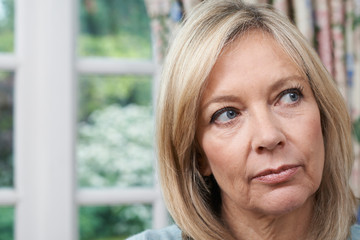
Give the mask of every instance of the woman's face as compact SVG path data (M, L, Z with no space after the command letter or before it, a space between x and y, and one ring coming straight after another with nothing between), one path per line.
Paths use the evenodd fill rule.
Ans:
M256 31L252 31L225 48L209 75L208 84L201 99L200 110L200 115L197 132L197 139L205 154L200 160L201 172L204 176L213 174L221 190L223 208L240 210L244 213L248 212L269 215L279 215L302 207L312 199L321 182L324 160L324 147L319 110L308 81L301 74L296 66L272 37L267 34Z

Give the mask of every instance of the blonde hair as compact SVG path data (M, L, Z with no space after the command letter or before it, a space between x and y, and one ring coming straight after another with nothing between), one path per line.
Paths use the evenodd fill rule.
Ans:
M325 163L322 182L315 196L316 201L309 236L316 239L347 239L351 226L355 221L355 199L348 182L353 163L351 135L351 126L346 105L331 77L322 64L317 55L300 33L287 18L266 5L247 5L238 0L207 0L200 4L184 22L172 44L164 64L157 113L157 136L159 171L164 197L171 215L183 232L183 239L233 239L216 208L221 204L219 189L214 179L204 179L199 172L198 159L202 151L197 144L195 135L199 110L199 102L209 74L224 47L250 30L259 30L270 34L279 44L297 65L309 82L320 110L325 149Z

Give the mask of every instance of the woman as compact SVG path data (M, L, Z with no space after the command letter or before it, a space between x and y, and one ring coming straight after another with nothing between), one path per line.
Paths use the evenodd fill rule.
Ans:
M237 0L206 0L186 20L173 42L164 66L158 106L157 131L160 176L164 195L169 211L177 225L166 229L142 233L133 239L342 239L360 239L360 227L355 224L356 202L348 181L353 163L350 124L346 106L333 81L316 54L299 32L285 17L266 6L247 5Z

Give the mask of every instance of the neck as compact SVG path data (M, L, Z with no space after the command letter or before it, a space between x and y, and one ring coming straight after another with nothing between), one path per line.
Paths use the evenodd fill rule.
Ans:
M222 214L233 236L238 240L252 239L253 240L288 240L286 239L302 240L307 239L313 210L313 199L309 199L304 205L299 208L287 213L276 215L267 215L258 213L254 213L243 209L223 208L222 210ZM244 216L239 219L239 216Z

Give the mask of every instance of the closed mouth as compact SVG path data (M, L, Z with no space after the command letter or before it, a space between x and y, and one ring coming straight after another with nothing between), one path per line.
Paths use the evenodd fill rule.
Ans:
M301 166L302 165L285 165L275 169L267 169L259 173L252 178L252 180L258 180L258 181L270 184L274 184L284 182L289 180L297 171Z

